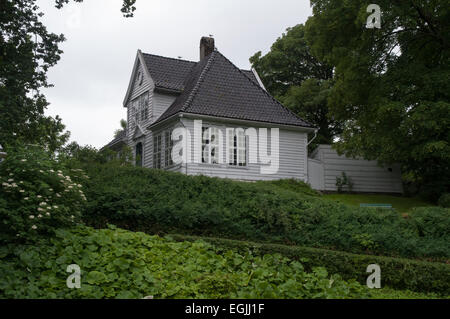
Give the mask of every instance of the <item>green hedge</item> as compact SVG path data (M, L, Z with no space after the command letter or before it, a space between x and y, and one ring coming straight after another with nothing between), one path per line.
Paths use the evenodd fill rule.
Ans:
M346 280L355 279L362 284L365 284L369 274L365 272L369 264L378 264L381 269L381 279L382 287L387 286L395 289L437 293L444 296L450 296L450 265L442 263L419 261L415 260L378 256L360 255L336 251L306 247L241 241L218 238L178 235L168 235L175 240L180 241L192 241L201 239L218 247L229 249L234 249L238 251L243 252L250 250L256 255L270 254L279 253L291 259L300 260L307 271L319 265L324 267L331 273L336 273L340 275Z
M357 253L446 261L450 256L450 209L434 208L416 209L405 218L393 210L352 207L321 198L304 183L289 181L246 183L202 176L191 176L151 169L105 165L89 165L86 170L91 178L86 185L87 207L83 217L88 224L99 228L111 223L123 228L151 233L178 233L202 236L210 236L306 246Z

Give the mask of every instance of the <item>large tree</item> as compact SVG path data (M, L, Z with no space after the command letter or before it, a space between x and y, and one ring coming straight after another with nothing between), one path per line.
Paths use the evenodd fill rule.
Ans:
M65 127L57 115L55 118L43 115L48 103L39 89L51 86L47 81L47 71L59 61L62 52L59 48L59 44L64 40L64 36L49 32L41 20L42 14L35 0L0 0L0 143L6 146L18 143L29 143L43 145L51 151L56 150L68 140L69 133L64 131ZM124 0L122 10L124 16L132 16L135 9L134 4L136 0ZM60 8L71 0L55 0L55 7ZM72 0L76 2L83 2L80 0Z
M331 111L337 120L345 121L344 131L338 144L338 150L349 155L361 155L368 159L377 159L383 162L401 162L406 177L420 185L432 197L449 190L450 136L450 7L446 0L380 0L376 2L381 8L381 28L366 29L368 0L311 0L313 15L306 23L306 36L314 55L323 61L335 67L335 81L330 100Z
M331 67L315 58L311 53L305 38L305 29L304 25L300 24L294 27L289 28L273 43L269 52L263 56L260 50L250 58L251 65L255 68L268 91L276 97L284 96L291 86L300 86L305 79L314 78L328 80L333 76Z
M252 65L257 71L267 90L295 113L319 128L318 136L312 147L319 143L331 143L334 137L341 132L341 124L329 116L328 99L333 83L333 69L325 63L321 62L312 55L305 38L305 26L301 24L291 28L274 42L269 52L263 56L260 51L250 58Z

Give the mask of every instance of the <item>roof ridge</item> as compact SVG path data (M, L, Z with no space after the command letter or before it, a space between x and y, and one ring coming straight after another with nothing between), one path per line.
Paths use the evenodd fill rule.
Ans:
M198 78L194 87L190 93L186 101L183 105L180 111L186 111L186 109L190 106L198 91L203 81L206 74L209 70L212 63L214 61L217 50L214 50L211 54L206 64L200 74Z
M255 86L260 90L267 96L270 98L279 105L286 111L297 118L301 120L306 124L312 127L311 123L308 122L301 118L292 111L282 104L271 95L258 84L256 83L245 74L241 69L236 66L227 58L221 53L217 51L224 59L236 69L243 75Z
M186 62L190 63L197 64L198 62L182 59L175 58L163 56L161 55L154 54L142 52L143 55L147 55L151 56L158 57L166 59L174 60L179 61Z

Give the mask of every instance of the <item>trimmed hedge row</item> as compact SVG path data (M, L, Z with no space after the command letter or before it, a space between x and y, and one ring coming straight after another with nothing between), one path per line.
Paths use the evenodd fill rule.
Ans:
M343 251L350 253L433 260L446 262L450 257L450 209L436 207L418 208L404 217L394 210L351 207L320 197L305 184L291 180L272 182L245 183L203 176L190 176L153 169L107 165L87 165L86 170L90 178L84 188L88 200L82 219L89 225L97 227L110 223L126 229L151 233L176 233L200 236L213 236L233 239L296 245Z
M188 241L203 240L212 244L219 248L233 249L241 252L250 250L254 254L258 255L278 253L295 260L300 260L307 271L310 271L313 267L322 266L326 268L329 273L337 273L345 280L355 279L362 284L365 284L369 274L365 272L369 264L378 264L381 269L381 282L383 287L388 286L395 289L408 290L423 292L433 292L445 296L450 296L450 265L436 262L429 262L398 258L380 256L362 255L330 250L306 247L251 242L209 237L190 236L174 234L168 236L177 241Z

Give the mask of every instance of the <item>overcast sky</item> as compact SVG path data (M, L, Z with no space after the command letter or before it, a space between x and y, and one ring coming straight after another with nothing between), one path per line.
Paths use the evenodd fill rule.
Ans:
M49 31L66 36L67 41L60 46L64 52L60 61L48 74L50 83L56 86L44 91L50 104L46 113L53 116L58 114L71 133L71 139L82 145L88 144L100 148L113 138L113 132L120 127L119 120L127 116L122 104L127 88L137 50L153 54L195 61L199 60L199 43L201 36L213 35L218 49L237 66L243 68L250 69L249 57L258 51L267 52L272 44L287 28L306 21L312 12L308 0L137 0L137 10L134 18L124 18L120 11L122 0L86 0L80 4L71 3L61 10L54 9L54 0L38 0L38 4L45 15L43 19Z

